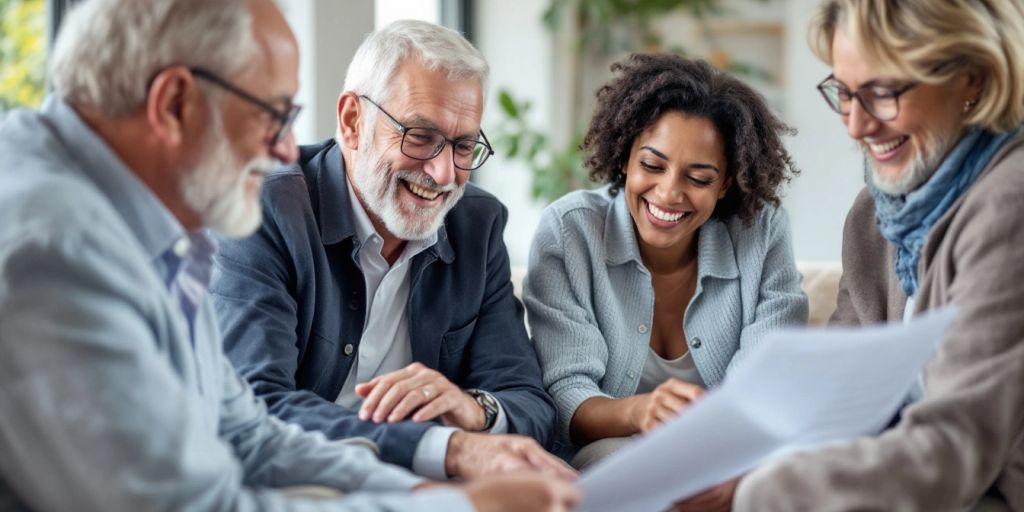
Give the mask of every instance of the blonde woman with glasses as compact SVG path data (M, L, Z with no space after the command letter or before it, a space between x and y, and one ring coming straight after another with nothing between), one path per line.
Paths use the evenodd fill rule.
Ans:
M809 27L813 49L833 70L818 88L865 155L867 183L848 215L843 237L843 275L832 324L852 325L903 321L928 310L954 303L959 314L892 428L879 435L777 460L743 477L735 491L734 510L1024 510L1024 287L1018 279L1024 274L1024 200L1024 7L1019 0L828 0Z

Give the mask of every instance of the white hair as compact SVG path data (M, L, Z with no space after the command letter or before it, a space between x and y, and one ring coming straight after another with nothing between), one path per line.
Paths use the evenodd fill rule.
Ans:
M50 69L56 93L71 104L89 106L108 116L115 117L128 113L144 104L151 80L162 70L173 65L204 68L225 77L233 77L249 64L256 54L251 27L253 18L245 0L87 0L71 10L63 22L56 41Z
M368 35L356 52L348 68L343 89L366 95L378 103L389 101L389 84L396 70L408 57L415 57L429 70L444 70L451 80L477 79L486 98L489 67L481 53L458 32L435 24L414 20L400 20Z

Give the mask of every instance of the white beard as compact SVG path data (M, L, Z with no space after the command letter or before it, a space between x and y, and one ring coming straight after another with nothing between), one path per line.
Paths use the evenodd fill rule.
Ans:
M219 112L214 112L208 132L204 136L200 162L196 168L182 177L180 185L186 205L200 216L202 225L228 237L237 238L249 235L259 227L262 217L258 190L253 198L247 197L247 181L251 173L268 174L277 164L276 160L266 156L258 157L243 165L234 154L225 135Z
M900 173L896 175L884 175L879 172L870 154L866 152L866 157L870 163L870 171L872 182L876 188L885 193L896 196L903 196L913 191L926 182L934 173L950 150L954 147L958 140L955 134L943 134L934 135L928 134L924 137L926 149L924 152L918 152L910 164Z
M352 180L359 195L369 213L380 219L386 229L395 237L402 240L422 240L428 238L439 229L447 213L464 194L465 185L452 184L442 187L422 171L392 170L390 164L380 159L373 145L373 126L363 132L360 142L360 151L353 163ZM399 194L402 180L416 184L425 189L447 193L440 204L427 208L411 203L399 201Z

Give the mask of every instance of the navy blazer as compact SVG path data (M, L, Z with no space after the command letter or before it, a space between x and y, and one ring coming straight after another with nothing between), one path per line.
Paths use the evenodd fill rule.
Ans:
M357 262L359 248L340 150L333 139L301 148L298 162L269 175L263 187L263 226L252 236L239 240L222 239L209 292L221 322L227 356L277 416L335 439L363 436L378 442L383 460L411 468L414 450L425 430L436 422L380 424L358 420L357 412L335 404L358 350L366 313L365 283ZM503 405L511 433L527 435L547 447L554 427L554 407L542 384L538 361L525 329L522 304L514 297L507 252L502 238L508 212L495 197L468 183L464 196L447 215L435 244L413 258L407 311L413 359L436 370L462 389L477 388L491 392Z

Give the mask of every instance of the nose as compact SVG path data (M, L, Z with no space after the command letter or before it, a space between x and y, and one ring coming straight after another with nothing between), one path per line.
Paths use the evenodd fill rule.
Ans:
M860 140L877 129L880 122L863 108L859 101L853 100L850 104L850 110L848 115L844 116L844 122L847 128L849 137L855 140Z
M275 144L270 147L269 155L285 165L292 163L297 160L299 151L292 131L289 131L288 134Z
M668 205L676 205L683 201L684 195L684 186L683 181L687 178L678 172L663 172L658 178L658 197Z
M450 144L446 144L441 153L430 160L425 162L424 171L437 183L442 186L447 186L455 181L456 173L456 169L454 166L453 153L448 153L454 151Z

